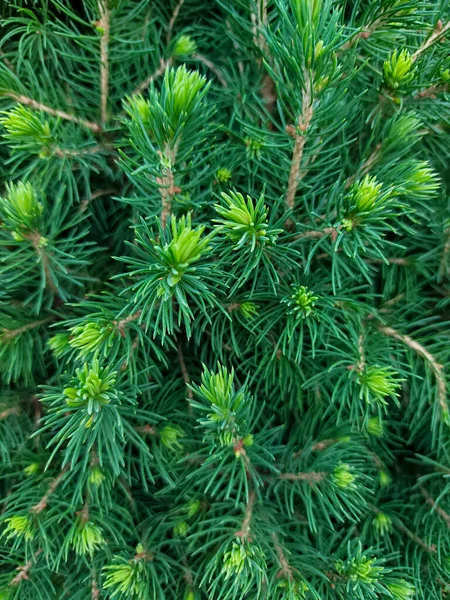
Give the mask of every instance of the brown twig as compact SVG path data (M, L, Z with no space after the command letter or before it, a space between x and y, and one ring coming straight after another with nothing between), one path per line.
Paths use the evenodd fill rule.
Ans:
M424 487L421 487L420 490L426 501L433 509L446 523L448 528L450 529L450 515L443 508L436 504L436 502L434 499L427 491Z
M131 95L141 94L152 82L160 77L172 63L174 59L170 58L167 59L161 58L159 67L156 70L140 83L131 93Z
M437 385L437 395L440 407L444 415L448 413L447 401L446 397L447 393L446 388L446 380L443 371L444 367L436 359L425 347L408 335L399 333L398 331L391 327L385 326L379 326L378 328L380 332L387 336L399 341L411 349L427 363L436 379Z
M1 341L8 341L18 336L25 332L38 327L52 321L52 317L47 317L47 318L32 322L22 326L14 330L9 330L5 328L0 331Z
M111 11L108 9L107 0L99 0L98 4L100 13L100 19L97 26L101 29L100 54L100 79L101 101L101 121L103 127L106 124L107 120L107 112L109 89L109 52L110 30L110 23Z
M419 56L436 42L442 39L445 34L450 28L450 21L445 25L439 20L433 32L425 41L414 53L412 56L413 61L416 61Z
M188 398L191 400L193 399L193 394L192 389L188 386L191 382L190 376L186 366L184 355L182 349L181 344L178 344L178 358L180 366L182 373L183 379L186 385Z
M99 133L102 131L102 127L98 124L57 109L48 106L24 95L11 92L6 92L5 95L24 105L36 110L44 112L53 116L79 124L89 129L95 133Z
M18 574L10 581L9 586L18 586L21 582L29 579L29 572L36 560L43 551L42 549L39 549L34 555L32 559L31 559L24 565L17 567Z
M48 505L48 501L50 497L55 491L60 484L64 476L68 470L68 466L64 467L55 479L52 482L49 486L47 491L40 501L31 508L31 512L38 514L44 511Z
M174 9L174 10L170 19L167 33L166 38L166 45L169 45L172 38L173 28L176 20L183 5L185 1L186 0L179 0L177 4Z
M14 415L20 414L20 410L18 406L14 406L0 412L0 421L7 419L9 416Z
M283 473L279 475L279 479L283 480L292 481L305 481L311 485L321 482L329 475L325 472L304 472L302 473Z
M356 174L348 178L346 182L345 187L347 189L354 183L357 178L366 175L371 169L378 161L381 155L381 150L382 146L380 142L375 148L375 149L372 153L363 163Z
M288 209L293 209L299 181L298 181L303 154L306 141L306 134L310 126L313 115L312 78L312 73L304 72L304 88L302 94L302 111L298 118L294 141L294 145L288 182L288 187L286 195L286 205Z
M237 532L235 534L236 537L244 538L250 540L250 529L254 506L256 498L256 495L254 491L251 491L249 495L248 501L246 507L244 518L242 524L242 528Z
M213 62L203 55L199 53L194 53L192 56L193 59L197 60L206 66L217 78L223 87L226 88L228 87L228 83L220 71Z

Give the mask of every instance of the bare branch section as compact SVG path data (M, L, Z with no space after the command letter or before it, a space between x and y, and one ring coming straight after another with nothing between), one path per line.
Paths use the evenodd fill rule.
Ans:
M175 22L183 5L185 1L186 0L179 0L173 11L169 24L166 39L166 43L168 46L172 38L173 30Z
M2 341L8 341L30 330L34 329L51 321L53 319L50 317L40 320L34 321L25 325L14 330L2 329L0 331L0 336Z
M100 45L100 80L101 102L101 120L103 127L107 121L107 112L109 89L109 51L110 29L110 22L111 12L108 8L107 4L107 0L99 0L100 19L98 25L101 30L102 35Z
M157 79L162 75L163 75L167 68L172 64L173 60L172 58L166 59L162 58L159 67L151 74L145 79L132 91L131 95L141 94L145 89L149 87L152 82Z
M437 396L440 408L444 415L448 412L447 402L446 381L443 371L443 365L439 363L433 355L422 345L408 335L399 333L398 331L391 327L385 326L379 326L379 331L385 335L401 342L412 350L426 362L436 379L437 385Z
M24 105L36 110L44 112L52 116L76 123L91 130L95 133L99 133L102 131L102 127L98 124L94 122L86 120L61 110L55 109L26 96L12 92L7 92L5 95Z
M185 360L181 345L180 343L178 346L178 357L180 366L182 373L183 379L186 385L188 398L191 400L193 399L193 394L192 390L189 386L191 379L189 373L187 369Z
M442 39L446 32L450 30L450 21L445 25L439 20L433 32L421 46L415 52L412 57L415 62L418 57L430 47L434 44Z
M162 205L160 218L162 227L166 228L167 219L171 211L172 204L172 200L175 194L181 191L180 187L175 186L174 180L174 176L172 168L176 161L177 151L177 146L173 147L168 145L165 149L164 156L168 161L170 166L164 168L164 172L162 177L158 177L157 180L161 197Z
M310 126L313 115L312 80L312 73L305 73L304 89L302 95L302 111L298 119L294 140L294 146L288 182L288 187L286 197L286 206L290 209L294 208L295 197L299 182L299 176L302 158L306 141L306 134Z
M9 586L17 586L23 581L29 580L29 573L40 554L44 551L40 548L34 555L32 559L29 560L26 564L22 565L17 568L18 574L10 581Z
M311 485L322 482L329 474L325 472L318 472L310 471L312 472L292 473L283 473L279 475L279 479L283 480L292 481L305 481Z
M38 503L31 508L31 511L38 514L44 511L48 505L48 501L51 495L55 492L57 488L60 484L64 476L68 470L68 467L65 467L59 474L56 478L54 478L52 482L49 486L47 491Z
M220 71L214 63L208 59L203 55L199 53L194 53L192 56L193 59L197 60L206 66L217 78L223 87L226 88L228 87L228 83Z
M251 491L249 495L241 530L235 533L236 537L244 538L246 539L250 539L250 529L254 506L256 498L256 495L254 491Z
M435 500L427 491L423 486L420 490L426 501L432 508L446 523L448 528L450 529L450 516L443 508L436 504Z

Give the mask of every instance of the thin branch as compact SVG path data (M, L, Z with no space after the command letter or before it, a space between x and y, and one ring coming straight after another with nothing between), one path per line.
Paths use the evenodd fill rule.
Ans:
M334 227L328 227L321 230L309 230L305 232L301 233L297 235L293 238L295 240L307 238L321 238L327 236L331 236L333 242L335 241L339 232L339 229Z
M51 495L55 492L57 488L60 484L64 476L68 470L68 466L64 467L55 479L52 482L49 486L47 491L40 501L31 508L31 512L38 514L44 511L48 505L48 501Z
M228 87L228 83L220 71L215 64L203 55L199 53L194 53L192 56L193 59L197 60L206 66L217 78L223 87L226 88Z
M444 367L436 359L425 347L408 335L399 333L398 331L391 327L385 326L379 326L378 328L380 332L387 336L399 341L411 349L427 363L436 379L437 385L437 395L440 407L445 416L448 410L446 395L446 381L443 372Z
M10 581L9 586L18 586L22 581L29 580L29 572L39 556L43 551L42 549L39 549L34 555L32 559L31 559L24 565L17 567L18 574Z
M427 491L424 487L421 487L420 490L426 501L433 509L445 522L448 528L450 529L450 515L443 508L436 504L436 502L434 499Z
M18 406L14 406L0 412L0 421L7 419L9 416L13 415L17 415L21 412Z
M166 228L167 219L171 212L173 196L181 191L180 187L175 186L174 180L174 176L172 168L176 161L177 151L180 138L174 147L167 145L164 154L164 158L167 159L170 166L163 166L164 173L162 177L158 177L156 180L159 186L162 204L160 218L162 227ZM161 160L163 157L161 152L161 154Z
M302 111L298 118L290 170L288 182L288 187L286 195L286 206L290 209L294 208L295 196L298 188L300 168L306 141L306 134L310 126L313 115L312 82L312 73L305 72L304 83L304 87L302 95Z
M53 319L50 317L32 322L13 330L9 330L4 327L0 332L1 337L1 341L8 341L22 334L23 333L38 327L47 323Z
M286 558L282 547L279 542L277 535L274 533L272 533L272 538L274 542L275 549L281 569L277 575L277 577L284 577L287 581L292 581L294 577L293 574L293 568L289 564Z
M97 123L89 121L68 113L48 106L24 95L11 92L6 92L5 95L24 105L36 110L44 112L52 116L73 122L83 126L89 129L95 133L99 133L102 131L102 127Z
M100 43L100 80L101 102L101 122L104 127L107 121L107 112L109 89L109 52L110 30L110 22L111 12L108 8L107 4L107 0L99 0L100 19L98 25L101 29L102 36Z
M352 38L342 45L338 52L338 56L342 51L352 48L360 39L368 39L378 28L383 22L383 18L379 18L371 24L355 34Z
M250 528L256 496L255 492L251 491L249 495L241 530L235 533L236 537L244 538L250 540Z
M187 394L189 399L192 400L193 398L193 394L192 389L188 386L191 382L190 376L186 366L184 355L182 349L181 344L178 344L178 358L183 378L187 388Z
M450 30L450 20L444 27L440 20L439 20L433 32L421 46L415 52L412 57L413 61L416 61L419 56L436 42L441 40L447 31Z
M292 481L305 481L311 485L311 486L316 483L322 482L329 474L325 472L304 472L302 473L283 473L279 475L279 479L283 480Z
M173 61L172 58L167 59L161 58L159 67L156 70L140 83L131 93L131 95L141 94L145 89L149 87L152 82L157 79L162 75L163 75L167 68L172 65Z
M167 33L166 38L166 45L170 44L172 38L173 28L176 20L183 5L185 1L186 0L179 0L177 4L174 9L174 10L170 19Z
M357 178L366 175L378 161L381 155L381 148L382 146L380 142L375 148L371 155L365 160L355 175L352 176L347 179L345 187L347 189L354 183Z

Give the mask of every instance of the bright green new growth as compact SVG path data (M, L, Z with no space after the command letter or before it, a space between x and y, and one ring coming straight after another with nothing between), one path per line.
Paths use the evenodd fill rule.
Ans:
M88 0L15 0L2 5L0 57L0 600L448 600L450 596L450 407L449 402L450 208L449 204L450 6L445 0Z

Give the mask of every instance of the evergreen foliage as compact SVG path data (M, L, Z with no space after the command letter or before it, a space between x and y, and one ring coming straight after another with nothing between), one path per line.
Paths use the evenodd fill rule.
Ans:
M450 290L450 6L445 0L3 0L0 51L0 600L265 600L425 600L450 598L450 427L448 374L450 362L449 304Z

